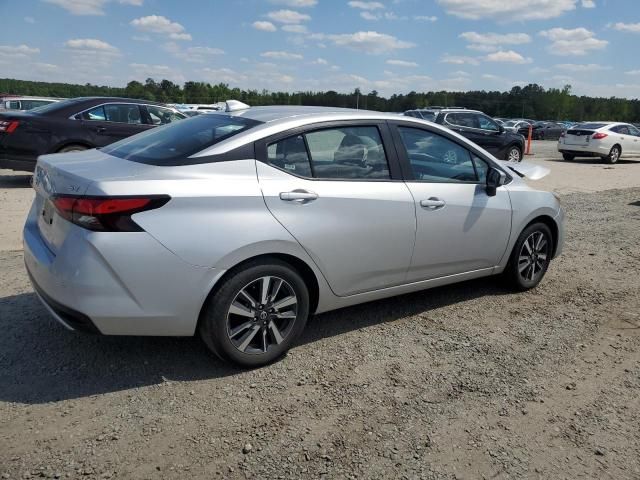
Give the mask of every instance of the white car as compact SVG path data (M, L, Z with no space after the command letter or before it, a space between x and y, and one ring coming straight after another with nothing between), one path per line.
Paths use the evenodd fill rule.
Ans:
M522 128L526 127L528 128L530 124L529 123L525 121L515 120L511 120L504 122L503 127L507 130L513 133L519 133L519 129Z
M570 161L577 157L590 157L599 156L606 162L612 164L616 163L623 153L635 155L640 154L640 130L631 124L616 122L589 122L576 125L562 134L558 141L558 150L566 161Z

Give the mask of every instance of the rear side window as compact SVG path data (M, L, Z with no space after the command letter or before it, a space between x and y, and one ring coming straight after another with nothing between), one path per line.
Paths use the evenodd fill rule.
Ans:
M247 130L262 123L254 120L222 114L208 114L194 117L149 130L145 132L114 143L101 150L110 155L132 161L154 165L178 165L183 163L188 164L187 157L197 153L208 147Z
M377 127L373 126L332 128L307 133L276 142L268 146L268 162L272 165L294 174L321 179L390 179L390 172L381 137Z
M148 105L146 109L149 116L147 122L154 125L162 125L174 122L180 120L185 117L177 113L172 110L165 108L156 106Z

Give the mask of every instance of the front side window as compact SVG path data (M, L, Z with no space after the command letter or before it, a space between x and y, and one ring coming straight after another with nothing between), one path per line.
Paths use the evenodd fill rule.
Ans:
M640 136L640 130L634 126L633 125L629 125L628 128L630 136L631 135L636 136Z
M487 117L483 115L478 115L478 120L480 128L484 130L495 131L499 131L499 128L497 123L488 117Z
M111 122L133 124L142 124L140 109L138 105L130 104L109 104L104 106L105 116L107 121Z
M424 130L407 127L399 127L402 140L415 179L428 182L480 182L483 175L485 179L488 165L478 158L475 162L483 162L479 166L480 171L479 175L470 152L465 148L443 136Z
M19 110L21 107L20 101L9 101L8 104L9 105L8 108L10 109L14 109Z
M113 156L136 162L154 165L168 165L189 164L188 157L224 140L263 123L251 119L219 114L208 114L194 117L190 119L155 128L104 147L102 151Z
M175 121L183 119L184 117L170 109L150 105L145 107L146 108L150 118L150 123L154 125L162 125L174 122Z
M268 162L272 165L297 175L323 179L390 179L390 172L381 137L377 127L361 126L324 129L289 138L268 145ZM305 170L308 163L309 171Z

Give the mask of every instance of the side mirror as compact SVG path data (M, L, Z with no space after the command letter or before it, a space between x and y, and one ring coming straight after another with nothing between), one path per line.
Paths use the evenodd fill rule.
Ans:
M498 168L490 167L487 173L486 182L486 192L488 196L495 196L497 192L497 188L505 184L506 180L506 175L503 171L496 169Z
M499 133L501 134L505 132L505 127L503 125L499 125Z

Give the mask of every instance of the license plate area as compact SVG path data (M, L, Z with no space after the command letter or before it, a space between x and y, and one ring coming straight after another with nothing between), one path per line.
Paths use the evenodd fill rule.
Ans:
M42 222L48 227L50 228L53 223L54 207L50 200L45 200L41 213Z

